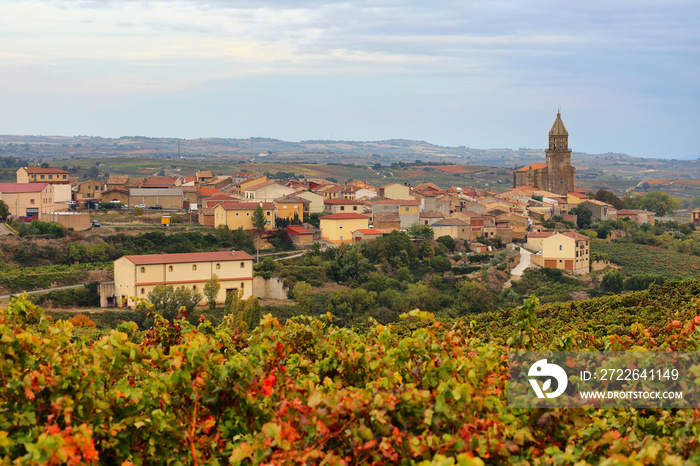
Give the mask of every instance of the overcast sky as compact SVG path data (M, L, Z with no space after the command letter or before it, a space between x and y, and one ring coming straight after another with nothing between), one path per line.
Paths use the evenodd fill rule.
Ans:
M536 0L468 0L450 1L348 0L340 2L313 0L191 0L171 1L107 0L1 0L0 5L0 134L183 137L269 137L295 141L313 139L355 140L418 139L441 145L481 148L543 148L559 107L569 133L571 149L590 153L621 152L636 156L676 158L700 154L700 3L696 0L590 0L569 2Z

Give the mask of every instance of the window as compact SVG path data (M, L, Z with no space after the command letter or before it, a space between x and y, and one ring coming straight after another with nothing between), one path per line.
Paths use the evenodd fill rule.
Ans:
M63 177L63 179L66 179L67 175L64 174Z
M192 265L192 270L195 271L197 270L197 265L195 264Z
M30 204L33 205L35 204L35 199L32 198L30 201Z
M245 283L243 282L241 282L241 289L243 290L245 286Z
M559 245L559 249L562 250L563 248L563 246L561 245Z
M193 290L197 290L197 286L195 285L193 285Z
M145 273L145 267L141 267L140 271L142 272L140 273Z
M250 217L248 216L250 216L250 212L246 212L246 216Z
M357 206L353 206L353 210L356 211L357 211Z
M341 223L339 226L339 229L342 229L343 227L343 226Z
M283 208L286 209L287 209L287 205L283 205Z
M344 206L340 206L340 210L343 211L344 211Z
M236 211L235 216L238 217L239 215L238 211L237 213Z
M45 179L45 175L40 175L40 179Z
M141 288L141 293L142 295L145 294L145 289L143 288Z
M221 268L221 264L219 262L218 264L217 262L216 267L217 270Z
M240 268L244 268L245 267L245 263L243 262L240 263Z
M268 210L266 213L267 216L270 216L271 214L270 210L269 212Z
M173 271L173 267L172 265L168 267L168 271L171 272Z

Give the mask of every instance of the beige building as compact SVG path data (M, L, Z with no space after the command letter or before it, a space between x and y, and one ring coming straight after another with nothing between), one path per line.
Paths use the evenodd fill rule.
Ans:
M403 185L396 183L390 183L379 187L378 192L379 196L381 196L387 199L402 200L415 200L414 196L410 194L410 189L407 185Z
M353 200L340 198L334 198L332 199L326 199L324 202L324 211L332 214L339 213L346 213L350 212L364 214L364 204L361 202Z
M617 219L621 219L628 218L633 221L641 225L646 223L654 226L655 220L654 213L644 210L626 209L622 209L617 211Z
M243 196L246 191L254 186L268 181L266 175L259 175L261 176L256 176L245 179L239 182L234 186L232 191L237 194Z
M297 190L286 186L274 181L267 181L262 183L261 183L245 189L244 196L247 200L258 202L272 202L276 199L292 194Z
M355 213L339 213L320 217L320 226L322 239L335 244L348 243L352 243L352 232L358 230L367 228L369 224L369 217L367 216Z
M129 198L128 205L133 206L143 204L148 208L154 205L160 205L164 209L175 210L179 210L183 208L183 203L184 199L183 192L183 188L131 188L129 191Z
M38 183L61 184L70 184L69 180L70 172L55 168L29 167L21 167L16 173L17 183Z
M275 228L276 212L275 207L273 203L265 202L261 203L249 202L224 201L217 203L214 207L214 226L226 225L231 230L235 230L242 227L245 231L254 229L253 222L253 214L258 206L262 207L267 219L267 229Z
M78 201L89 200L87 199L102 200L102 189L101 184L97 181L93 180L89 180L78 184L73 194L73 200Z
M55 211L54 196L54 186L47 183L0 183L0 198L7 206L12 216L17 217L24 217L22 216L35 217L43 222L45 212L51 212Z
M324 211L324 200L323 196L310 191L298 191L293 194L310 202L309 207L309 213L320 213Z
M465 240L470 240L470 225L461 219L452 217L453 218L446 218L433 223L430 225L434 232L434 238L438 238L442 236L449 236L456 240L460 239Z
M568 271L577 274L585 274L589 272L590 256L590 250L589 245L590 239L586 236L573 232L567 232L563 233L557 233L549 237L542 240L542 254L532 255L530 260L535 264L547 268L556 268Z
M116 303L125 303L130 307L135 304L134 298L147 299L148 294L157 285L171 285L176 288L183 287L202 292L206 282L216 273L220 286L217 302L224 302L228 293L243 290L243 298L246 299L253 294L253 257L242 251L221 251L213 252L170 254L140 255L125 256L114 261L115 295Z

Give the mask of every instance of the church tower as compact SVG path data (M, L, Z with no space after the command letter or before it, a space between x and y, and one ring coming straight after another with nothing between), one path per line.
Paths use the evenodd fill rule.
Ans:
M567 193L575 190L575 168L571 166L571 151L568 146L568 133L561 119L560 111L558 112L556 119L549 133L549 144L546 152L546 163L548 175L548 186L543 187L545 190L566 196Z

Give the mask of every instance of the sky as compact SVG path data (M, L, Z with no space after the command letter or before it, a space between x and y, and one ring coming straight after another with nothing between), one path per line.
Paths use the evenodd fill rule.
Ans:
M189 0L167 1L125 0L1 0L0 5L0 134L238 138L267 137L290 141L415 139L439 145L479 148L544 148L558 109L569 133L569 146L575 151L594 153L618 152L641 157L681 158L700 155L700 3L696 0L590 0L571 2L543 0L344 0Z

